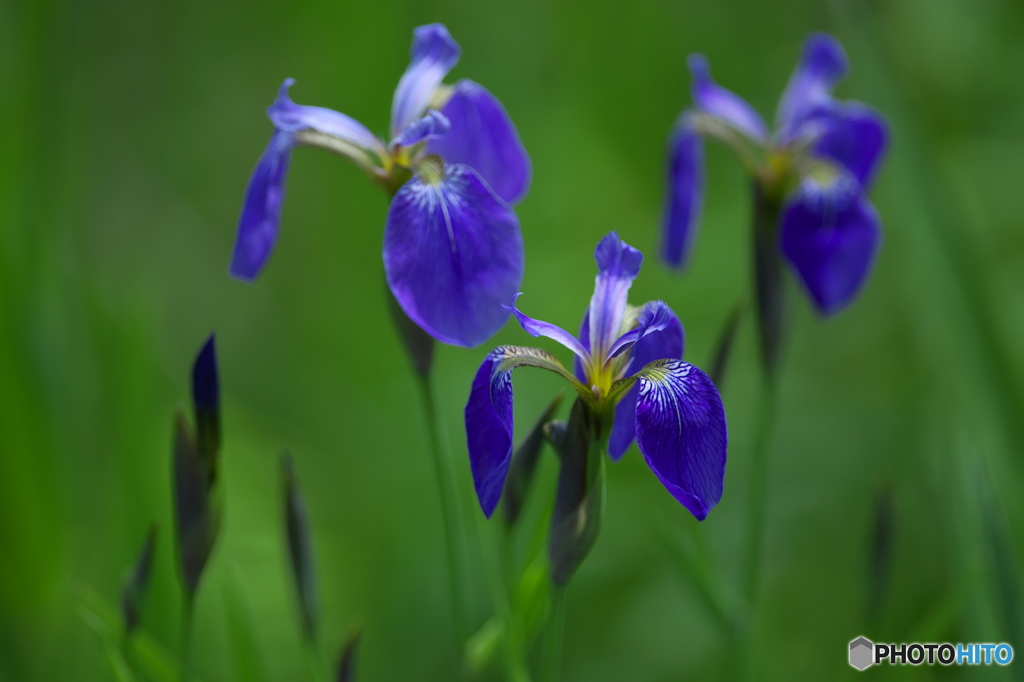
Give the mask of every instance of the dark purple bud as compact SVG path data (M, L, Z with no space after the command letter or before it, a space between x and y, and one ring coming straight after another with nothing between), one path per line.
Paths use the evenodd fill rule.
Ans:
M561 460L549 545L549 560L552 581L557 585L566 585L594 545L600 530L603 502L603 460L600 443L596 442L594 417L579 397L574 404L569 420L564 429L557 424L548 429L548 438L558 445Z
M183 582L189 596L194 594L218 534L220 522L219 504L207 464L204 460L183 411L180 407L175 418L173 441L173 465L175 512L177 536L177 547Z
M760 183L754 182L754 214L753 218L754 272L756 307L763 365L769 378L775 377L781 351L787 316L785 282L782 261L779 252L777 234L781 205L777 198L767 196Z
M544 430L557 411L564 397L562 392L547 407L528 434L513 454L503 493L504 507L506 524L510 527L514 525L521 511L528 489L533 477L545 437Z
M211 484L217 480L217 460L221 445L220 402L217 362L214 335L211 334L197 356L192 369L192 391L197 433L197 442L201 456L209 472Z
M747 307L747 302L742 300L735 305L722 330L718 339L708 375L717 387L722 387L727 368L731 358L736 339L742 320L746 313Z
M150 576L153 556L157 534L157 527L155 523L150 528L143 546L135 562L129 571L124 581L121 592L121 605L124 624L126 634L131 634L136 628L140 620L140 615Z
M358 647L362 634L361 627L351 633L344 644L338 667L337 682L353 682L357 679L356 674L356 658Z
M318 606L314 561L307 506L298 486L291 455L286 453L282 458L282 476L284 496L285 525L290 563L296 586L305 637L315 642Z
M403 310L388 286L386 286L386 295L388 302L388 306L395 328L415 371L424 378L429 372L432 364L434 345L434 338L413 321Z

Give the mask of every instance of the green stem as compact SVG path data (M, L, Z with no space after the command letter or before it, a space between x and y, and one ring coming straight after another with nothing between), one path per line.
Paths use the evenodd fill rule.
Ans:
M542 682L558 682L561 678L562 655L564 634L565 606L566 585L552 584L551 610L543 644L542 659Z
M316 641L312 638L307 638L305 649L310 678L314 682L323 682L328 679L322 667L321 659L319 653L319 648Z
M769 462L775 414L776 394L773 382L767 381L764 386L756 435L750 466L750 482L746 548L746 553L743 564L745 568L744 588L748 604L752 612L757 602L767 501L766 496L769 473Z
M521 636L512 610L511 599L509 592L509 581L512 577L506 578L510 562L506 559L508 534L504 528L500 538L496 541L493 536L489 538L483 515L477 515L480 534L483 539L485 572L489 589L497 618L503 623L503 661L507 679L513 682L530 682L530 676L523 659Z
M180 646L180 676L181 682L187 682L189 669L194 600L194 595L186 593L183 600L182 623Z
M417 374L435 469L443 517L445 540L448 557L450 588L454 605L456 635L460 650L470 635L471 614L465 589L468 585L468 553L466 545L466 534L460 509L457 484L451 453L442 441L432 384L429 373Z

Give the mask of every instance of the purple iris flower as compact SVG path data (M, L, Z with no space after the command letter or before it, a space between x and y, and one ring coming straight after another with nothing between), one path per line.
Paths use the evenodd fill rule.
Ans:
M881 240L880 219L866 196L888 144L889 134L885 120L875 111L861 103L840 101L832 97L831 90L847 71L847 60L841 45L831 36L815 33L806 40L801 58L779 103L774 133L746 101L712 81L707 61L699 54L689 57L694 107L683 111L671 135L669 149L669 189L663 220L661 255L671 267L684 265L692 245L701 208L704 182L702 136L711 136L731 146L755 178L765 199L778 207L777 245L822 315L830 315L846 307L858 294L871 271Z
M392 107L389 142L382 141L357 120L327 108L296 105L287 93L294 80L285 80L267 113L276 129L249 182L230 268L232 276L252 282L264 267L277 240L285 182L292 149L297 146L320 146L352 161L393 195L385 226L383 256L388 285L406 314L438 341L471 348L491 337L509 317L503 306L521 286L524 264L523 244L517 217L510 205L524 196L531 177L530 161L502 104L482 86L464 79L449 87L441 83L460 58L460 48L441 23L415 28L410 64L396 87Z
M635 307L627 304L628 291L641 266L643 255L612 232L601 240L594 254L599 268L595 288L578 337L552 324L527 317L513 305L509 307L528 334L551 338L576 353L576 375L566 370L556 357L541 349L504 345L489 352L475 377L465 413L465 419L471 466L478 497L485 515L490 516L500 498L512 454L513 414L512 370L526 365L553 371L571 384L592 416L597 432L591 435L603 443L614 460L620 458L635 439L650 468L670 493L701 521L721 498L726 459L727 433L723 404L716 388L705 372L681 360L684 343L683 327L674 312L660 300Z

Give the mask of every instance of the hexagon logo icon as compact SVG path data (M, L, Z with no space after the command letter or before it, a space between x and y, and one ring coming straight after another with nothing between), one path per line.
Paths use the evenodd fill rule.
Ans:
M865 637L861 636L850 642L849 647L849 664L858 670L862 671L873 664L873 643Z

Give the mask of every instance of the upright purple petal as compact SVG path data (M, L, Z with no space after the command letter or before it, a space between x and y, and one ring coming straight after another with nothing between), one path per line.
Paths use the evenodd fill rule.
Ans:
M595 258L599 271L589 309L589 341L591 345L591 356L600 362L605 359L611 346L618 337L623 317L626 310L628 292L632 282L639 272L643 259L642 253L621 240L616 232L611 232L600 241L595 250Z
M280 86L276 100L267 110L267 114L277 130L292 133L307 129L314 129L343 140L363 150L369 151L383 157L385 153L382 143L369 129L351 117L331 109L322 107L298 105L291 100L288 91L295 81L289 78Z
M444 178L436 182L426 182L416 176L401 188L392 201L386 221L383 254L387 279L393 293L407 315L423 329L442 342L471 348L490 338L506 321L510 312L502 305L512 301L521 284L524 267L523 242L515 212L490 190L471 168L447 163Z
M393 98L390 134L392 138L396 137L411 123L423 114L440 83L458 61L460 56L460 47L452 38L444 24L431 24L415 28L410 63L400 80Z
M835 103L824 116L812 118L821 127L823 132L814 146L814 153L839 163L856 178L863 193L869 189L880 162L886 152L890 136L888 126L884 118L870 107L856 102Z
M797 136L797 129L808 115L816 108L827 103L830 98L833 87L846 73L848 65L844 50L836 39L826 34L811 34L804 43L800 60L781 98L776 116L776 125L787 139Z
M294 142L292 133L277 131L272 137L257 165L249 182L241 215L229 271L232 276L245 281L254 281L265 265L276 242L277 238L284 195L284 183Z
M464 414L470 463L476 490L481 507L486 516L490 517L499 500L512 456L513 422L513 395L511 379L511 370L523 366L532 366L552 371L572 382L572 378L555 357L540 349L512 346L500 346L487 355L475 376Z
M645 309L655 307L659 309L653 316L664 320L664 324L656 331L640 322L646 331L631 348L631 367L635 369L641 368L653 361L665 359L682 359L684 351L684 333L683 326L674 312L667 306L659 301L646 304ZM608 454L617 461L628 449L634 440L636 431L636 400L640 389L638 385L634 385L621 400L616 408L615 418L608 445Z
M543 336L556 341L576 354L580 358L585 360L590 356L585 348L572 334L556 325L528 317L517 309L515 301L522 293L517 293L511 307L507 307L517 319L524 330L535 337Z
M465 164L475 169L500 197L511 204L523 198L529 186L532 172L530 159L519 138L518 132L500 101L483 87L473 81L461 80L454 87L451 96L441 109L451 122L451 130L446 136L431 141L429 149L449 162Z
M766 141L769 132L766 124L758 112L740 96L716 84L711 76L708 62L703 55L695 54L688 57L688 64L691 72L692 82L691 94L697 109L702 112L720 119L746 136L757 141Z
M638 374L638 390L635 415L637 443L649 466L669 492L699 520L703 520L720 499L722 494L727 448L727 430L724 410L719 393L709 377L698 368L680 360L660 360L647 365Z
M800 189L784 209L779 237L780 248L810 295L817 310L824 315L831 315L841 310L854 300L866 281L871 270L881 241L880 221L876 211L860 193L853 191L824 191L806 179Z
M439 112L430 109L426 114L409 125L395 138L389 144L390 148L401 146L410 146L426 140L430 140L447 134L450 129L450 122L446 116Z
M704 158L703 139L694 129L692 112L683 112L669 139L666 200L662 219L661 252L662 258L669 267L679 268L687 263L702 209L704 189Z

